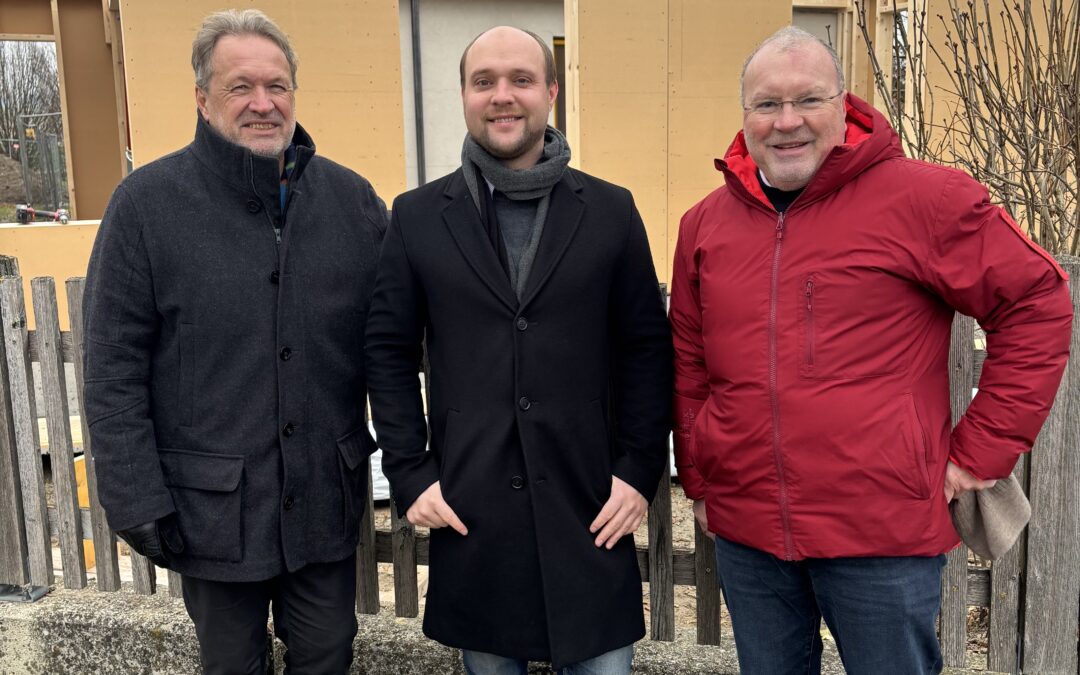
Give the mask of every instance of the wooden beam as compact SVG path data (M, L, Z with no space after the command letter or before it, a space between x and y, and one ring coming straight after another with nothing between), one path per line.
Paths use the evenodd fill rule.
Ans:
M77 209L75 176L72 162L73 150L71 140L68 98L66 90L65 65L63 57L58 0L50 0L56 56L62 119L68 194L68 209L71 219L77 219Z

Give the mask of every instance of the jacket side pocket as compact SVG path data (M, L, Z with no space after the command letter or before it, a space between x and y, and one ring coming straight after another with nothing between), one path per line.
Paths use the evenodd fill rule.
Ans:
M366 505L368 477L370 472L364 470L368 465L366 460L377 448L377 444L371 436L366 423L337 439L337 445L339 456L340 481L343 503L343 535L347 537L359 532L359 521Z
M910 482L917 495L922 499L930 498L930 484L927 453L928 445L925 431L919 418L913 395L909 393L904 395L904 399L909 437L907 443L913 454L915 475Z
M195 325L179 323L178 340L179 361L178 368L178 416L180 426L189 427L193 424L195 355L197 351L195 343L197 330Z
M185 547L183 555L197 558L238 563L243 557L243 505L241 485L245 460L242 455L228 455L159 448L158 453L165 484L170 491L176 510L177 523Z

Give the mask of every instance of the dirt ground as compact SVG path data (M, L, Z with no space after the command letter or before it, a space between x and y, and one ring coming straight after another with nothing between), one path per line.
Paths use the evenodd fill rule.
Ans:
M20 165L18 161L12 159L4 154L0 154L0 203L10 204L24 201L25 197Z
M25 202L25 196L19 161L11 160L6 154L0 154L0 223L13 222L15 218L15 204Z

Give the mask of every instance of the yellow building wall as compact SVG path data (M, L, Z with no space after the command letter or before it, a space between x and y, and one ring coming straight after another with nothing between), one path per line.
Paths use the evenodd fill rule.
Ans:
M90 254L99 223L95 221L74 221L64 225L57 223L43 223L31 225L0 224L0 253L17 258L24 287L24 301L26 305L28 326L33 329L35 325L30 282L34 277L51 276L55 281L61 330L68 330L69 325L65 283L68 278L85 276Z
M691 206L723 182L712 161L722 155L742 125L738 78L745 58L760 41L791 21L791 0L638 0L632 3L618 0L566 0L568 133L580 169L631 189L646 226L659 279L669 281L680 216Z
M182 2L148 2L144 0L120 0L134 165L138 167L190 143L195 127L194 77L190 66L191 40L205 15L229 7L255 7L267 13L287 33L298 56L297 120L312 134L319 153L349 167L368 178L387 203L405 188L404 143L397 2L393 0L322 0L315 2L288 0L237 1L226 4L212 0L186 0Z

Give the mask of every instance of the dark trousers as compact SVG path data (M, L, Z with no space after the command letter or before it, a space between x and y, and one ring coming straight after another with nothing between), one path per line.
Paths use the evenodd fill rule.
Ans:
M718 576L731 618L741 673L745 675L801 675L821 673L822 642L820 632L822 617L832 633L846 672L852 675L876 675L887 672L908 675L937 674L943 669L935 628L935 618L939 611L941 574L946 556L813 559L791 562L717 537L715 541Z
M286 573L265 581L253 582L216 582L184 576L182 587L186 608L195 625L204 672L208 675L266 675L268 644L267 624L268 607L272 609L275 635L286 645L285 672L295 675L346 673L352 660L352 643L357 631L354 605L356 569L354 555L339 562L308 565L293 573Z

